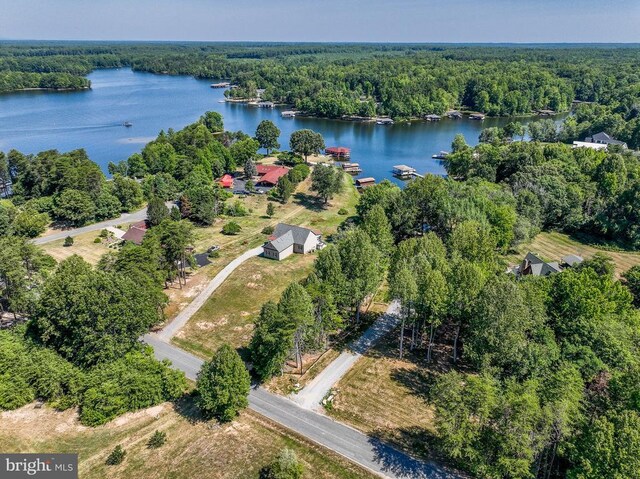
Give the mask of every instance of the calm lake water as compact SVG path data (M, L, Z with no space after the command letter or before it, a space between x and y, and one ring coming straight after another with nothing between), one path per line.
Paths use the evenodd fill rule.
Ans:
M222 113L226 130L241 130L252 135L261 120L270 119L283 131L280 140L283 149L288 147L289 134L298 129L310 128L323 134L327 146L351 147L352 161L360 163L363 170L362 176L373 176L378 180L389 178L399 183L391 174L391 168L398 163L415 167L418 172L445 174L440 162L431 158L434 153L449 149L455 134L462 133L469 144L476 144L481 130L486 127L505 125L507 119L488 119L482 122L465 119L383 126L372 124L308 118L282 119L278 109L271 110L219 102L224 98L222 89L210 89L211 80L198 80L185 76L166 76L134 72L128 69L98 70L88 76L93 85L90 91L56 93L46 92L24 92L0 96L0 150L5 151L14 148L26 153L34 153L49 149L65 151L84 147L91 158L105 170L109 161L120 161L137 152L162 129L173 128L177 130L196 120L204 111L213 110ZM134 125L129 128L122 126L126 120Z

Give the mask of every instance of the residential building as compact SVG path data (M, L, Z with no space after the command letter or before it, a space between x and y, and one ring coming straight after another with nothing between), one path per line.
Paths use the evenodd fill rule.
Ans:
M148 227L146 220L145 220L132 224L127 231L121 238L124 241L130 241L138 245L142 244L143 239L146 234Z
M275 228L273 234L269 237L269 241L264 244L263 249L263 253L266 258L281 260L294 253L299 254L305 254L322 248L324 244L321 239L321 233L302 227L280 223Z
M261 186L275 186L280 178L288 173L289 169L285 167L274 165L256 165L256 167L259 178L256 182L256 185Z
M590 137L585 138L585 143L590 143L607 145L616 145L620 146L625 149L627 148L627 144L624 142L616 139L604 132L600 132Z

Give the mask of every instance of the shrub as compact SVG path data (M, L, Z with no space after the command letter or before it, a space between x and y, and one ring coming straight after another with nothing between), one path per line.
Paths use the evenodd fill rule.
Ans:
M238 200L236 200L231 204L227 204L225 208L225 215L233 217L238 217L247 216L247 211L244 205Z
M123 449L121 445L117 445L107 458L105 462L108 465L117 465L122 463L126 454L126 450Z
M241 226L237 223L232 221L223 226L222 231L223 234L228 235L234 235L238 234L241 230Z
M291 169L288 174L289 179L292 183L297 184L301 182L307 178L310 173L310 169L308 165L304 164L298 164Z
M348 215L348 210L347 210L344 208L340 208L338 212L339 215Z
M71 236L67 236L64 241L63 247L69 247L73 246L74 242L74 240Z
M162 432L158 430L156 430L149 440L147 444L148 448L158 448L165 444L166 442L166 438L167 436L165 432Z
M272 226L267 226L263 228L261 232L262 234L269 235L273 234L274 230L274 227Z
M294 451L285 447L280 453L276 459L268 466L262 469L260 476L261 479L302 479L304 471L303 466L298 459Z
M93 242L96 244L103 242L101 241L103 240L99 237L95 238Z
M106 229L102 229L99 236L101 238L107 238L109 235L109 231Z
M267 206L266 212L267 216L271 218L275 213L275 205L271 202L269 202Z

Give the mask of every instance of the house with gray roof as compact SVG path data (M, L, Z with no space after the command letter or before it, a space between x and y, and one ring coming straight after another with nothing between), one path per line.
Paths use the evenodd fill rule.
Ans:
M305 254L322 248L324 244L321 239L321 233L307 228L281 223L276 226L273 233L263 247L263 253L265 257L278 260L281 260L294 253L299 254Z
M625 149L627 148L627 144L624 142L616 139L604 132L599 133L595 134L591 137L585 138L585 142L590 143L609 145L618 145Z
M517 276L524 276L528 275L539 276L547 276L553 273L561 272L562 270L558 262L546 262L533 253L529 252L527 254L517 270Z

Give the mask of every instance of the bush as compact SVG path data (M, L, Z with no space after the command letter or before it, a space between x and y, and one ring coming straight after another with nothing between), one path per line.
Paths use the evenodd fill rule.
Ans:
M108 362L92 369L88 376L87 383L87 389L83 397L80 414L80 419L83 424L91 426L101 425L126 412L134 411L152 406L168 400L175 400L183 394L186 388L186 381L183 373L173 370L164 362L156 361L149 347L143 351L134 351L127 354L122 358L114 362Z
M98 244L102 242L102 239L100 237L96 237L93 242L96 244Z
M126 451L122 447L121 445L117 445L107 458L105 462L108 465L118 465L122 463L126 455Z
M228 235L234 235L238 234L241 230L241 226L237 223L232 221L223 226L222 231L223 234Z
M99 236L101 238L107 238L109 235L109 231L106 229L102 229Z
M304 164L298 164L291 169L288 174L289 179L292 183L297 184L305 180L309 175L311 170L308 165Z
M262 234L269 235L273 234L274 230L274 227L272 226L267 226L263 228L261 232Z
M158 430L156 430L149 440L147 444L148 448L158 448L165 444L166 442L166 438L167 436L165 432L162 432Z
M276 459L268 466L262 469L260 473L260 479L302 479L304 471L303 466L298 459L294 451L285 447L280 453Z
M347 210L344 208L340 208L340 210L338 212L339 215L348 215L348 210Z
M238 200L236 200L231 204L227 204L225 208L225 215L233 217L238 217L247 216L247 211L244 205Z
M69 247L73 246L74 242L74 240L71 236L67 236L64 241L63 247Z

